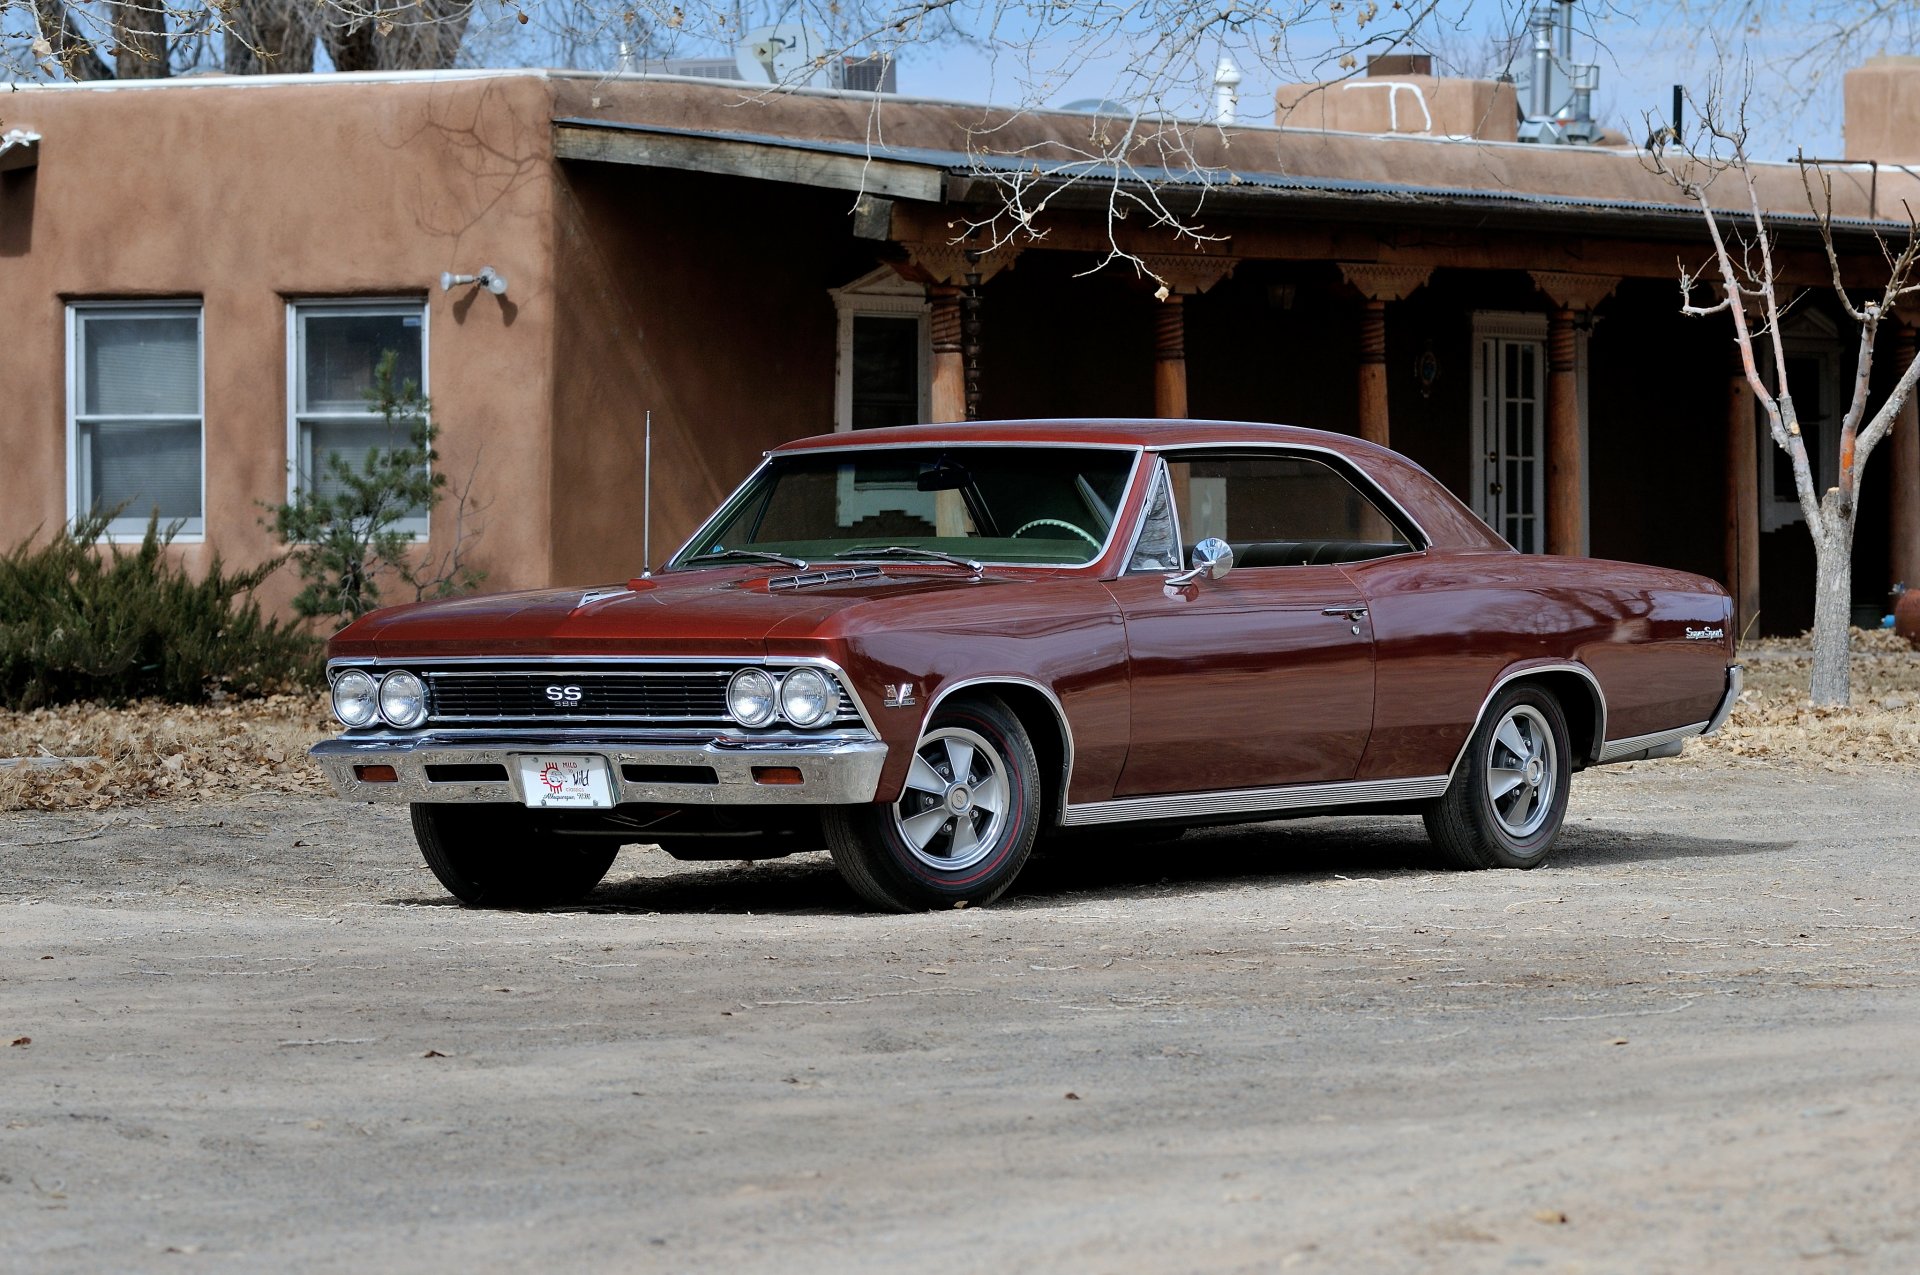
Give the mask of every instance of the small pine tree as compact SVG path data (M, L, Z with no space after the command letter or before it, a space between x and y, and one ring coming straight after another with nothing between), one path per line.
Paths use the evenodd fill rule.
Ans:
M429 403L412 380L395 381L396 353L383 354L366 397L385 423L388 444L370 449L357 465L337 451L326 454L318 474L306 475L293 500L272 508L272 525L305 585L291 604L303 618L333 618L341 627L382 604L381 582L387 576L413 592L412 600L456 595L477 588L484 574L461 562L458 545L442 558L425 564L416 561L414 536L400 524L431 511L445 495L446 476L434 469L437 428L431 420Z

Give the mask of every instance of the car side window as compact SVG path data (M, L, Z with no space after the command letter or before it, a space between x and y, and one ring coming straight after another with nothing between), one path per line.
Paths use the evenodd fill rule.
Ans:
M1167 465L1164 461L1157 465L1154 476L1154 485L1128 567L1128 571L1177 571L1183 569L1180 529L1175 517Z
M1188 545L1210 536L1226 540L1235 550L1235 569L1355 562L1406 552L1415 547L1410 538L1356 483L1332 464L1310 456L1282 454L1169 457L1166 469L1166 485L1176 509L1179 540Z

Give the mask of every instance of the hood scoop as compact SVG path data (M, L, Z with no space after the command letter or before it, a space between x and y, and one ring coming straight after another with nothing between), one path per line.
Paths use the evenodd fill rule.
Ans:
M767 591L795 590L820 585L837 584L883 577L885 573L876 566L849 566L800 573L788 576L770 577L766 582Z

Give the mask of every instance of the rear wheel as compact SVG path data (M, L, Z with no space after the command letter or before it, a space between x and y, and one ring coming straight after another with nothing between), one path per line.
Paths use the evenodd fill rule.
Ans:
M1447 792L1426 811L1425 821L1430 837L1446 859L1460 868L1535 868L1546 860L1564 820L1571 770L1571 753L1565 719L1556 699L1541 687L1519 684L1497 695L1477 727Z
M425 861L441 884L464 905L477 907L528 908L551 906L575 901L596 886L611 867L619 845L596 838L557 835L522 806L414 803L410 807L414 831Z
M999 699L983 697L939 708L917 744L904 791L895 803L831 809L822 816L828 845L837 868L862 899L879 908L904 911L992 902L1010 886L1032 850L1040 812L1039 770L1030 739L1016 716Z

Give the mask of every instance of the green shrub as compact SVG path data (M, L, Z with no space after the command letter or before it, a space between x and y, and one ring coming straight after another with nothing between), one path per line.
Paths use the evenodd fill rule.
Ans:
M356 458L330 451L320 461L318 474L302 474L292 501L269 507L271 526L304 585L291 604L298 615L343 626L385 603L383 586L397 586L402 602L454 596L477 589L485 575L464 561L478 530L469 528L470 487L458 493L451 543L439 556L428 554L404 526L409 519L430 514L446 494L447 477L435 469L438 428L431 419L431 406L414 381L395 379L396 352L383 353L365 397L384 422L387 443Z
M245 572L227 574L217 556L202 579L193 579L164 552L173 535L152 520L137 551L100 544L111 515L95 515L37 545L31 536L0 558L0 704L15 710L88 699L116 703L153 696L181 704L206 701L217 692L248 695L319 683L320 643L306 633L263 615L251 592L280 564L277 559Z

